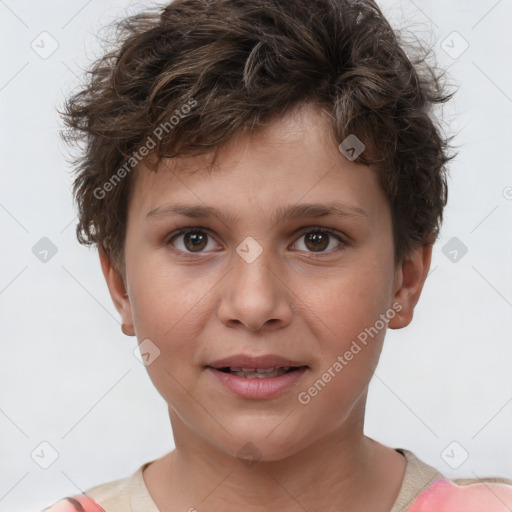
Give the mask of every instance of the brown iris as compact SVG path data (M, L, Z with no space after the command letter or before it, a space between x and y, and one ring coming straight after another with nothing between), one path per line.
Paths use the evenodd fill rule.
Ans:
M184 244L187 248L189 250L193 252L197 250L198 251L203 250L207 243L207 239L208 235L199 231L192 231L194 232L185 233L183 238ZM190 245L186 244L190 241Z
M323 251L328 245L328 234L324 232L314 232L312 233L307 233L305 236L305 242L308 249ZM310 247L309 243L313 244Z

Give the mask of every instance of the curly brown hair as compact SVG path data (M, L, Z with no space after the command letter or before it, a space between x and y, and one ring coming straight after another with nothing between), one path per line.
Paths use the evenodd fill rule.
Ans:
M447 74L426 61L432 50L407 42L391 26L373 0L177 0L164 7L156 7L114 23L116 43L88 70L86 83L66 101L62 113L66 125L61 134L68 143L80 146L79 157L72 159L76 174L73 191L79 214L77 237L85 245L97 244L122 270L127 213L133 172L140 160L153 157L155 167L164 158L206 153L222 146L239 130L254 130L299 104L313 103L329 113L335 137L340 143L353 134L367 146L354 162L373 167L391 206L396 264L400 263L411 249L437 239L447 198L446 163L457 155L448 155L450 139L444 136L432 111L434 105L448 101L454 93L447 94L441 79Z

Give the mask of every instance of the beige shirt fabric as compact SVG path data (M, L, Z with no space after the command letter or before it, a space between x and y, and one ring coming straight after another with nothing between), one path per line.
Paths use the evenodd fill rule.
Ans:
M138 468L132 475L122 479L102 484L89 489L84 493L94 500L107 512L160 512L152 499L145 484L143 477L143 470L153 461L149 461ZM435 469L424 463L408 450L400 448L395 449L404 455L407 462L405 475L397 498L390 512L406 512L421 492L428 488L436 480L444 476Z

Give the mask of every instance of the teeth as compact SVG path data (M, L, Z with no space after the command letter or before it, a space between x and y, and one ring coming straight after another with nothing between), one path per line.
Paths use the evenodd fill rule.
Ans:
M248 368L230 367L230 371L235 372L250 372L267 373L271 373L277 370L287 370L291 367L287 366L286 367L282 367L262 368Z
M250 379L257 378L265 378L274 377L282 375L288 371L291 367L287 366L287 367L261 368L240 368L230 367L230 372L235 375L246 378Z
M256 372L261 373L271 373L277 370L282 370L286 371L291 367L287 366L285 367L279 367L263 369L256 369Z

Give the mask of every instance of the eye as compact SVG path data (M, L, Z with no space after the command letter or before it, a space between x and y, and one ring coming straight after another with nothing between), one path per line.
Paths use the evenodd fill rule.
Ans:
M167 243L174 246L182 252L187 253L201 253L206 247L207 249L210 236L205 228L197 227L185 228L180 230L174 235L170 237ZM176 244L175 241L181 239L181 243Z
M174 247L186 256L211 251L215 246L213 239L206 228L198 226L195 227L183 228L171 235L166 243ZM304 239L303 245L305 249L298 248L316 256L328 252L335 252L344 248L346 243L342 237L331 230L323 228L313 228L309 227L304 229L301 233L299 239ZM333 242L333 239L337 241L337 245L329 250L327 250ZM211 241L214 247L208 247Z
M337 240L338 244L334 247L334 251L338 250L342 250L344 246L344 242L343 238L332 231L327 229L319 228L311 229L313 228L307 228L307 230L302 232L299 239L305 239L303 244L307 252L319 253L330 252L333 250L326 250L331 244L333 239Z

